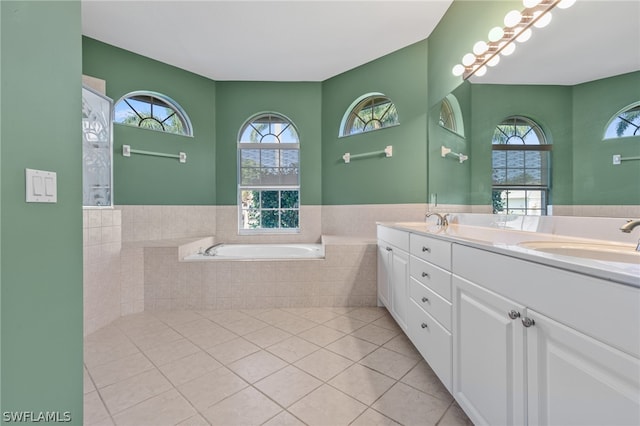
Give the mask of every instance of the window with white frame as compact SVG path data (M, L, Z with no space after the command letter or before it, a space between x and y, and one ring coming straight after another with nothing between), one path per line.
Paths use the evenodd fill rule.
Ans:
M495 128L492 140L492 200L494 213L503 214L538 215L546 215L550 188L550 157L552 145L548 144L544 133L539 125L530 119L519 116L514 116L506 119Z
M155 92L143 91L130 92L124 96L115 104L114 111L114 122L131 126L187 136L193 136L193 131L191 123L187 115L177 102L167 96Z
M240 129L238 141L238 183L239 229L241 233L260 232L298 232L300 227L300 219L299 140L298 131L290 120L278 113L264 113L251 118Z
M640 136L640 101L628 106L611 118L607 126L604 137L606 139L613 139L634 136Z
M339 136L342 137L381 129L399 124L398 113L395 104L387 97L380 93L370 93L360 97L353 102L343 117L341 124Z

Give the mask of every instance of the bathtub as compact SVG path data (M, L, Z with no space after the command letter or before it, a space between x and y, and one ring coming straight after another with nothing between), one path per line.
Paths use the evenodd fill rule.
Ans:
M210 255L205 254L203 252L183 257L185 261L200 260L251 260L260 259L277 260L281 259L285 260L290 259L317 259L324 258L324 248L322 244L219 244L208 250Z

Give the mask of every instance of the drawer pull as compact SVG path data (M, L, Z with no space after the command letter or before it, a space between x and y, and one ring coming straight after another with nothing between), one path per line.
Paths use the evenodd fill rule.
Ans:
M431 251L431 249L427 247L423 246L422 248L422 252L426 252L430 253Z
M522 320L522 322L523 326L527 328L532 326L535 325L535 321L533 319L526 317L525 316Z
M428 325L426 323L422 323L421 326L421 328L426 329L424 328L428 328Z
M388 251L392 251L392 248L387 246L386 249Z
M520 313L519 312L515 310L511 310L508 314L509 318L512 319L512 320L517 318L520 317Z
M424 272L421 273L423 274L421 274L423 278L430 278L430 275L428 273Z
M421 299L423 303L425 303L429 302L429 299L426 297L422 297L422 299Z

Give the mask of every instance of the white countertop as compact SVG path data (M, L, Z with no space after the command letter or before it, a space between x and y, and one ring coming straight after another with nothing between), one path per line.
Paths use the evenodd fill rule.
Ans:
M600 244L608 244L610 241L574 237L555 234L512 230L488 227L457 224L450 224L446 227L424 222L379 222L380 225L424 235L521 259L624 284L640 288L640 254L637 263L607 261L548 253L520 246L519 243L537 241L555 241ZM636 245L627 244L630 250L634 249Z

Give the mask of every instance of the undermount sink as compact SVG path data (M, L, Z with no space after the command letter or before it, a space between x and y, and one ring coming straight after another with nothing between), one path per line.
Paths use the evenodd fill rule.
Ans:
M636 251L632 245L627 245L611 243L589 243L558 241L530 241L518 244L520 247L546 253L605 261L629 263L640 263L640 252Z

